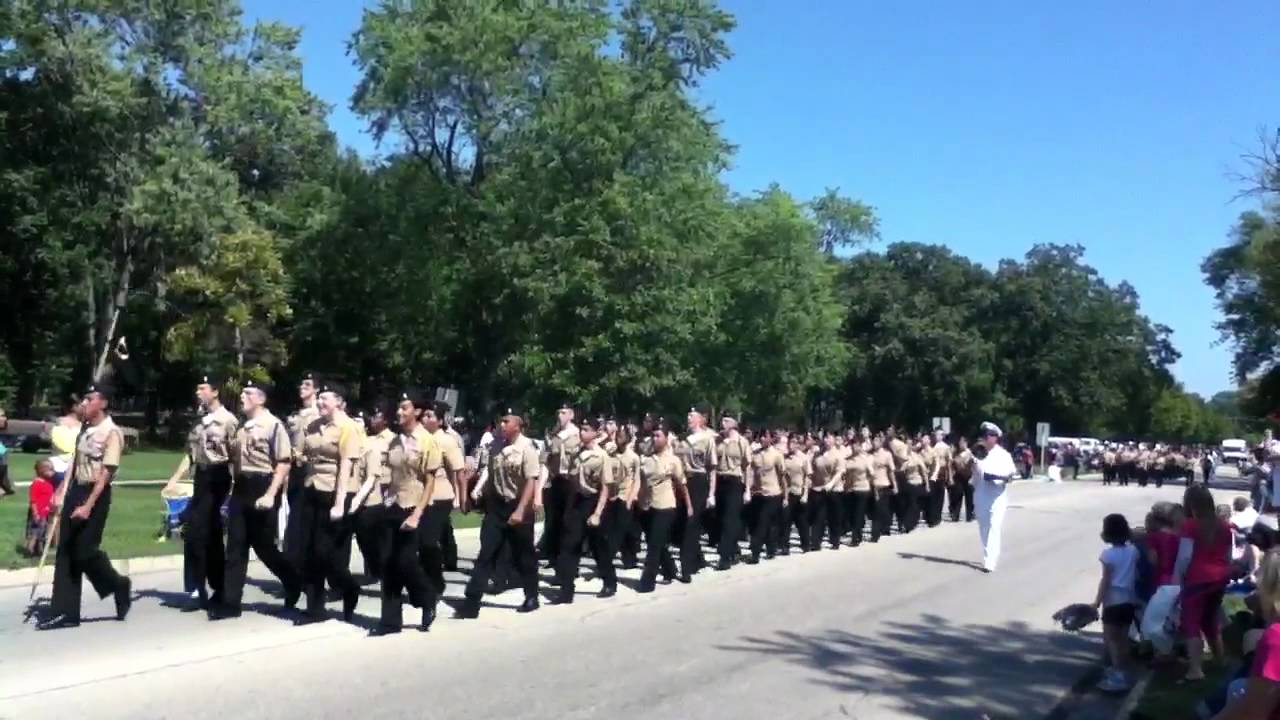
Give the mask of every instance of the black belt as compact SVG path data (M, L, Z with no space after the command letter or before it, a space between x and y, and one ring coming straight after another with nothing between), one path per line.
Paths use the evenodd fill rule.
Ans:
M991 473L983 473L983 479L987 481L994 482L999 481L1008 483L1010 476L1004 476Z

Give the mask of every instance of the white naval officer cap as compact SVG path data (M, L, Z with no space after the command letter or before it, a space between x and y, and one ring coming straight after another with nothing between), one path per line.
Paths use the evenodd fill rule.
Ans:
M980 426L980 435L984 437L989 436L1002 437L1002 431L998 426L991 422L983 422Z

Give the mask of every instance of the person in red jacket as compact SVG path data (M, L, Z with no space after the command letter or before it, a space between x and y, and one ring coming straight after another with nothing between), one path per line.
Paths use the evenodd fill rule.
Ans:
M42 552L46 538L48 520L51 513L51 503L54 493L54 471L52 463L47 459L41 459L35 463L35 475L29 489L29 508L26 532L25 551L30 556L37 556Z

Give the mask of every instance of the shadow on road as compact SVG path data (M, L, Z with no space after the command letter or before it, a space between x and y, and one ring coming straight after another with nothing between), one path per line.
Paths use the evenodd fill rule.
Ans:
M970 568L975 570L982 571L984 567L981 562L970 561L904 552L898 552L900 558L911 560L921 560L933 563L953 565Z
M848 695L840 710L845 717L860 718L859 704L872 697L906 716L924 718L1039 718L1055 706L1080 674L1099 662L1102 645L1099 632L1075 634L1040 630L1019 622L1002 625L958 624L937 615L924 615L918 623L885 622L878 632L866 635L838 629L812 634L785 631L763 637L743 636L736 645L720 646L727 651L764 654L799 664L813 670L812 682Z

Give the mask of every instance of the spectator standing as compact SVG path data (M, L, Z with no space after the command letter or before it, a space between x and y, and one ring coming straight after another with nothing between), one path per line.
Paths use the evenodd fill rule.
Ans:
M1135 618L1138 599L1136 588L1137 570L1139 550L1130 542L1131 534L1129 525L1124 515L1112 514L1104 518L1101 537L1108 546L1101 554L1102 573L1094 606L1102 609L1104 639L1111 664L1098 686L1103 692L1124 692L1133 685L1129 675L1130 660L1128 632Z
M25 552L30 557L36 557L43 552L54 493L54 473L52 463L45 458L35 462L35 475L29 488L29 506L26 530Z
M1232 533L1227 522L1218 518L1211 493L1206 487L1193 486L1185 491L1184 503L1188 516L1182 530L1175 570L1175 584L1180 584L1181 628L1187 644L1188 666L1186 681L1195 682L1203 679L1203 639L1207 639L1211 650L1217 658L1224 657L1220 623L1220 613L1223 596L1229 579L1233 548Z

